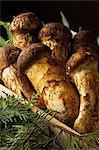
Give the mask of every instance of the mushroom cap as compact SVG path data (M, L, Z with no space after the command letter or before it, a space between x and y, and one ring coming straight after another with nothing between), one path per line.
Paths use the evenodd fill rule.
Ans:
M25 33L33 31L34 32L40 30L42 26L42 22L40 20L34 13L30 12L25 12L27 13L22 13L15 17L11 23L10 27L11 29L11 31L13 34L18 33Z
M93 32L92 32L88 30L80 30L75 36L73 40L73 48L76 52L77 51L81 48L79 47L86 47L86 51L88 51L92 49L94 52L96 50L98 46L96 38Z
M28 46L28 47L23 49L23 50L20 54L17 61L17 66L20 71L20 72L24 72L32 63L40 58L40 57L45 56L49 57L50 60L51 58L51 50L46 46L41 43L35 43Z
M55 39L57 42L61 40L65 40L67 43L72 39L72 35L69 29L70 28L68 28L61 23L53 22L51 23L46 24L41 30L40 30L38 38L42 41L50 40L51 39Z
M0 47L0 71L1 71L5 68L9 66L11 64L17 63L16 62L18 57L21 51L22 50L14 46L2 46L4 47Z
M94 53L86 52L81 51L80 53L80 51L78 52L73 54L70 58L66 64L66 73L68 76L70 72L71 73L73 71L79 66L88 61L94 62L95 60L96 62L96 55L95 57Z

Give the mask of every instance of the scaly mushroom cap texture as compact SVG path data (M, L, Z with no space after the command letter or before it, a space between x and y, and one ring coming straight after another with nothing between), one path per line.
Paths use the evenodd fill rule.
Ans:
M13 34L18 33L24 33L31 32L31 31L35 32L40 30L42 26L42 24L40 20L34 13L30 12L25 12L27 13L22 13L15 17L11 23L11 24L10 28L11 26L11 31Z
M55 60L56 59L57 62L62 64L64 67L64 65L66 62L68 58L68 45L72 38L72 35L69 29L70 28L68 28L61 23L53 22L51 23L49 23L44 26L40 31L38 37L42 43L48 46L52 51L52 56Z
M61 41L61 40L66 42L67 43L72 39L72 35L69 29L70 28L68 28L61 23L54 22L46 24L40 31L39 34L39 39L42 41L46 41L51 39L55 39L57 42Z
M51 55L51 51L48 47L41 43L35 43L28 46L28 47L23 49L23 50L20 54L17 61L17 66L20 71L23 72L28 68L31 64L32 63L39 59L39 57L46 55L50 58L48 59L52 58L49 56Z
M21 51L22 50L18 48L13 46L5 46L0 48L0 77L2 80L5 86L17 94L22 97L24 95L26 98L31 99L33 95L33 93L34 91L32 86L30 82L27 77L20 73L15 66L15 64L17 61L17 59Z
M68 75L78 67L82 65L83 64L84 64L89 61L91 62L95 62L94 61L96 62L96 56L95 57L94 53L88 52L79 51L79 52L73 54L70 58L66 64L66 74Z
M76 51L80 51L82 49L86 51L91 51L96 52L96 50L98 47L98 46L97 42L96 37L92 31L88 30L80 30L75 36L73 40L73 49Z
M22 50L14 46L2 46L4 47L0 47L0 71L1 71L5 68L9 66L11 64L17 63L16 62L18 57L21 51Z

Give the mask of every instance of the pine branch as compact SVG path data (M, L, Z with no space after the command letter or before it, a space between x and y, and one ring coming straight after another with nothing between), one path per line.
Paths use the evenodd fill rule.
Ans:
M99 146L99 138L98 137L99 137L99 131L96 132L92 134L91 135L93 135L93 136L90 136L90 138L89 138L90 133L89 134L86 134L86 136L85 135L81 135L75 132L74 131L72 132L72 130L67 127L63 125L63 127L61 126L62 125L61 123L60 124L56 124L56 123L54 124L51 122L50 124L55 127L59 128L65 132L70 134L71 136L78 138L80 141L82 141L84 144L87 144L88 146L92 147L97 150L99 149L98 145ZM97 140L96 139L97 143L96 144L93 142L93 140L92 140L93 138L91 137L96 136ZM91 139L89 140L89 139ZM65 127L65 128L64 127ZM97 135L97 136L96 135ZM97 145L96 145L97 144Z
M30 138L33 133L35 129L32 130L31 129L25 138L24 137L23 143L24 143Z
M4 45L5 47L5 39L2 39L4 38L0 36L0 46Z
M44 149L46 150L48 145L49 149L49 150L52 148L59 149L55 147L57 147L57 143L55 146L55 142L53 142L56 138L56 136L47 134L45 134L46 130L48 130L47 124L45 123L45 119L40 115L36 112L34 113L30 111L30 107L31 109L32 105L29 106L29 103L25 103L24 106L21 104L20 103L20 99L11 96L7 96L7 97L5 100L3 97L0 101L0 127L1 133L0 142L1 140L0 150L29 150L29 149L31 150L36 148L37 149L43 150ZM6 127L5 125L6 123ZM29 111L28 109L29 108Z
M46 147L50 147L50 149L54 147L55 148L60 150L61 148L58 147L56 143L60 140L61 133L59 132L64 131L67 135L67 132L70 136L70 140L66 146L67 148L67 150L75 150L84 149L84 148L88 150L90 149L90 147L94 149L98 149L99 143L99 138L98 140L99 134L99 132L83 135L83 136L78 133L51 116L50 117L48 109L46 112L45 112L32 104L30 101L24 101L24 105L19 103L21 102L20 99L14 97L8 96L7 95L7 99L2 99L0 102L0 117L1 117L0 124L2 130L0 139L2 142L2 147L0 147L0 150L4 150L3 149L6 150L6 148L7 146L8 150L17 150L15 149L22 150L31 150L31 147L35 149L44 149L46 150ZM46 132L48 129L47 127L45 131L45 126L48 127L48 126L45 119L47 119L50 125L60 130L55 136ZM5 117L5 122L1 121L3 117L4 119ZM5 111L6 113L1 113L3 111ZM31 108L32 112L28 110L30 110ZM6 126L3 125L7 124L6 125ZM9 112L8 114L7 111ZM95 143L94 141L95 139ZM6 146L5 145L6 142Z
M98 150L99 149L98 145L99 146L98 144L97 144L99 140L98 136L99 138L99 132L98 131L92 134L93 133L89 134L91 133L84 135L82 135L70 128L58 120L49 115L49 113L47 116L45 112L36 107L33 107L32 110L34 112L38 111L39 114L44 113L45 113L46 117L46 118L49 122L50 125L56 128L56 127L61 130L65 132L66 133L67 133L73 137L79 139L79 142L80 140L83 144L87 144L86 145L95 149ZM85 137L89 137L89 135L94 135L94 136L97 135L96 138L97 138L96 142L97 141L96 145L93 141L93 140L89 140L88 138ZM90 136L92 137L90 139L92 139L93 136Z
M5 29L7 34L7 38L10 39L12 38L12 35L10 31L10 22L6 22L0 21L0 26L3 26Z
M60 11L61 19L62 17L62 22L65 26L69 28L69 24L67 20L62 11Z
M8 40L4 41L6 40L4 38L0 36L0 46L8 46L13 45L13 41L12 38Z
M2 37L0 35L0 46L2 46L13 45L13 41L12 36L10 29L10 24L11 23L7 22L0 21L0 26L3 26L7 34L7 39L9 40L6 40Z

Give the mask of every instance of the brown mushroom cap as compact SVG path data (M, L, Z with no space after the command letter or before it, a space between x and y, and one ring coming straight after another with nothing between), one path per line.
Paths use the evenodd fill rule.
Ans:
M2 46L4 47L0 47L0 71L3 71L1 70L7 67L11 64L17 63L16 62L18 57L21 51L22 50L14 46Z
M24 49L20 54L17 61L17 65L18 69L22 72L24 72L29 66L30 65L35 61L39 59L41 56L42 58L42 54L44 57L44 55L50 58L51 58L51 50L46 46L41 43L35 43L30 45L26 48L24 48Z
M96 38L93 32L92 32L88 30L80 30L75 36L73 42L73 48L76 52L77 51L81 48L79 47L86 47L86 51L88 51L92 49L94 52L96 50L98 46Z
M70 58L66 64L66 74L69 75L69 73L70 73L79 66L86 62L87 61L91 61L92 62L96 61L96 59L95 55L89 52L85 52L81 51L81 52L74 53Z
M72 39L72 35L69 29L70 28L68 28L61 23L53 22L51 23L46 24L41 30L40 30L38 38L42 41L44 40L44 41L52 39L55 39L57 42L61 40L65 40L67 43Z
M28 13L24 13L20 14L14 18L12 22L10 28L11 26L11 31L13 34L16 33L25 33L33 31L34 32L40 30L42 26L42 24L40 20L35 14L31 12L26 12Z

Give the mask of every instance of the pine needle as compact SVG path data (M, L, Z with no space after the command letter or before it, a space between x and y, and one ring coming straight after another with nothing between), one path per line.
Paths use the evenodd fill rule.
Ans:
M61 19L62 17L62 22L65 26L69 28L69 23L64 15L62 11L60 11Z
M98 46L99 44L99 35L97 38Z
M4 45L5 47L5 39L4 38L0 36L0 46Z
M7 34L7 40L6 40L2 37L0 35L0 46L4 46L13 45L12 35L10 29L10 24L11 23L7 22L0 21L0 26L3 26Z
M10 39L12 38L12 35L10 31L10 24L11 23L7 22L0 21L0 26L3 26L5 29L7 34L7 38Z
M50 150L51 148L57 150L58 150L57 145L57 143L55 147L55 142L52 142L56 139L56 136L52 135L51 136L46 133L45 131L49 129L47 129L47 124L45 124L45 119L36 112L36 113L31 112L30 109L28 110L27 108L31 108L32 104L31 106L30 102L25 104L24 105L20 104L20 100L18 97L16 98L12 96L7 96L7 98L6 99L2 98L0 100L0 129L1 133L0 140L0 150L29 150L29 149L31 150L36 148L38 150L43 150L43 149L47 150L47 146L49 149ZM29 106L30 103L30 107ZM54 145L52 144L54 143Z

